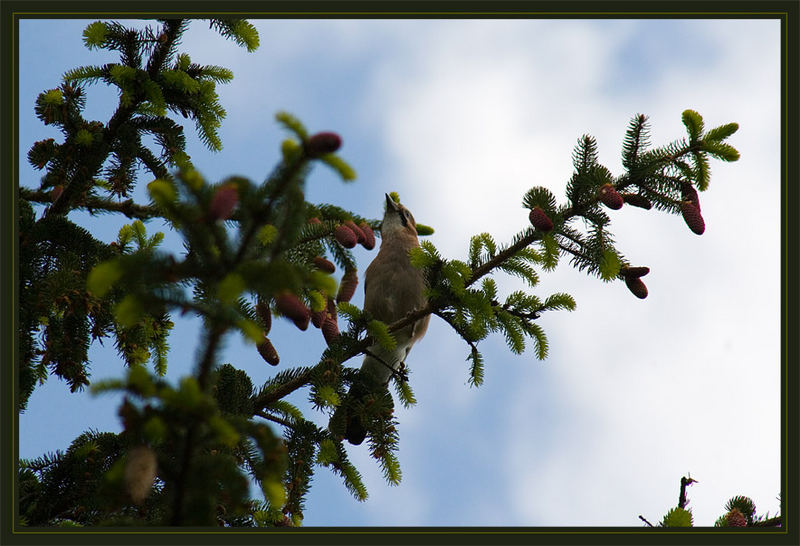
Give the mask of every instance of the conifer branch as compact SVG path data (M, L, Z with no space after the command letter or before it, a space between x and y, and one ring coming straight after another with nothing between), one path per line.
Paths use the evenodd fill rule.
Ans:
M85 182L99 172L111 152L112 146L119 136L120 130L125 123L129 122L134 112L145 98L143 94L139 93L126 105L121 102L102 133L102 142L95 151L93 161L87 161L88 165L76 170L70 179L64 181L62 193L55 199L47 212L48 217L65 214L75 198L84 190ZM182 20L178 20L173 24L165 24L164 31L165 41L157 46L150 60L152 64L148 69L158 70L182 31Z
M557 246L561 249L571 254L580 260L582 260L587 263L593 260L585 254L581 252L560 243Z
M262 409L256 412L255 415L279 424L288 428L293 429L295 428L295 425L289 421L268 413Z
M540 313L547 309L543 306L529 313L524 313L510 308L507 304L501 305L493 305L494 308L502 309L503 311L520 319L527 321L536 320L540 317Z
M440 309L431 313L439 317L452 327L461 337L464 341L470 345L471 349L477 351L477 346L475 342L470 338L469 334L456 324L452 319L452 318L443 313Z
M533 231L495 255L490 259L473 270L472 275L464 283L465 288L473 284L502 265L506 261L516 255L519 251L543 237L539 231ZM254 405L257 411L269 404L309 384L316 366L309 369L304 373L256 398ZM453 303L446 300L428 301L425 306L410 313L403 318L387 326L389 333L394 332L410 325L424 317L433 314L439 316L455 328L451 322L442 316L441 311ZM344 362L364 352L372 342L369 338L365 338L350 348L342 357L340 361ZM599 201L598 197L588 202L579 204L575 207L570 207L563 211L561 218L565 221L580 214L576 211Z
M184 19L165 20L163 27L162 38L158 40L158 44L155 48L148 62L147 71L151 78L154 79L163 67L163 65L168 58L171 50L176 41L184 29Z
M310 383L312 377L316 366L305 371L305 372L290 380L261 394L254 399L254 408L257 412L262 411L264 407L274 402L283 398L289 394Z
M77 209L86 209L90 214L96 211L111 212L119 212L132 219L140 219L145 220L159 216L160 212L153 206L137 204L131 199L119 202L94 196L90 196L85 199L83 203L75 207ZM31 190L20 186L19 191L20 197L28 201L40 203L53 203L53 199L50 192L39 190Z

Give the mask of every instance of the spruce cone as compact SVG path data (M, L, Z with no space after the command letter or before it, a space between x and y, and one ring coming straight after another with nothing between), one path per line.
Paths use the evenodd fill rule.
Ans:
M622 197L611 184L607 183L599 187L598 194L600 201L610 208L616 210L620 209L623 205L624 202Z
M333 320L336 321L338 316L337 311L336 305L332 297L328 297L327 304L327 313L329 317L333 317Z
M276 308L284 316L290 319L302 330L306 330L310 317L310 311L302 301L295 295L289 292L284 292L275 297ZM301 326L305 323L305 327Z
M280 359L278 353L269 339L265 337L261 342L257 344L257 349L262 358L269 364L274 366L278 364Z
M700 212L701 208L697 191L691 183L687 181L682 181L681 188L682 200L691 202Z
M271 326L271 319L272 315L268 304L262 300L259 300L257 303L255 308L257 316L261 322L264 327L265 334L269 333Z
M362 244L365 242L365 235L361 229L351 220L349 220L343 223L356 234L357 243Z
M636 277L637 278L626 278L625 281L626 285L633 294L638 298L643 299L647 297L648 293L647 287L640 278Z
M334 319L329 316L322 325L321 329L325 340L329 346L339 335L338 325L335 319Z
M336 268L334 264L328 260L320 256L316 256L313 260L314 265L321 271L329 274L335 272Z
M683 218L691 230L695 233L699 235L703 234L705 229L705 224L699 209L689 201L683 201L680 206Z
M336 299L337 302L349 302L354 294L358 283L357 269L352 268L346 270L341 280Z
M743 513L734 507L727 515L727 525L730 527L747 527L747 522L746 518Z
M338 150L342 143L341 138L338 134L331 132L320 132L310 137L305 143L305 150L308 155L312 157L318 157L325 154L332 153Z
M322 223L320 219L316 217L311 217L307 222L307 223L312 224L320 224Z
M649 267L641 266L636 267L622 267L620 273L626 278L639 278L648 274L650 271Z
M146 446L142 445L133 448L128 454L124 472L124 478L127 490L134 503L139 504L143 503L150 493L157 474L157 461L156 456L152 449Z
M320 311L311 311L311 322L316 328L320 328L325 321L327 317L327 309L324 309Z
M652 208L652 203L648 199L641 195L637 194L623 193L625 194L620 194L622 197L624 202L637 207L649 210Z
M211 201L209 209L209 217L213 220L227 220L231 215L238 202L238 191L235 185L226 185L217 189Z
M334 236L339 243L346 248L352 248L356 246L357 242L357 237L355 233L349 228L345 225L338 225L334 231Z
M529 221L534 227L542 231L547 232L551 231L553 229L554 225L552 221L539 206L532 208L529 214Z
M306 331L310 322L310 313L309 316L303 319L295 320L293 320L294 324L302 331Z
M375 246L376 242L374 233L371 227L367 223L362 221L359 225L359 227L364 235L364 242L361 243L364 248L368 250L372 250Z

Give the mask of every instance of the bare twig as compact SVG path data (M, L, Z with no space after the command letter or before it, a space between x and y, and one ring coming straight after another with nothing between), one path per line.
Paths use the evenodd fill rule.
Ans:
M680 508L685 508L689 501L686 496L686 487L694 483L699 483L690 476L688 478L684 477L681 478L681 487L679 499L679 504L678 504Z

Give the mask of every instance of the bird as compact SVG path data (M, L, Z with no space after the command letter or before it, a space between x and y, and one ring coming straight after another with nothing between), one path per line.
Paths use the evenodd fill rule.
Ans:
M411 249L419 246L415 219L407 208L386 194L386 208L380 229L381 245L378 253L366 270L364 278L364 310L374 318L388 325L425 306L427 302L425 291L426 285L422 270L411 264L409 254ZM353 445L360 445L366 436L366 429L360 418L348 410L356 403L377 390L385 387L393 374L397 373L412 348L426 333L431 315L426 315L408 326L392 333L396 343L395 350L389 351L376 342L367 349L359 373L343 403L337 409L331 419L331 430L337 427L334 423L344 423L344 437Z

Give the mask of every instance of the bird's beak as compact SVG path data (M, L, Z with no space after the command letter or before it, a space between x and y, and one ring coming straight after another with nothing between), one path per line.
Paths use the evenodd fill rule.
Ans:
M397 205L388 193L386 195L385 193L387 210L392 210L396 211L398 210L398 206Z

